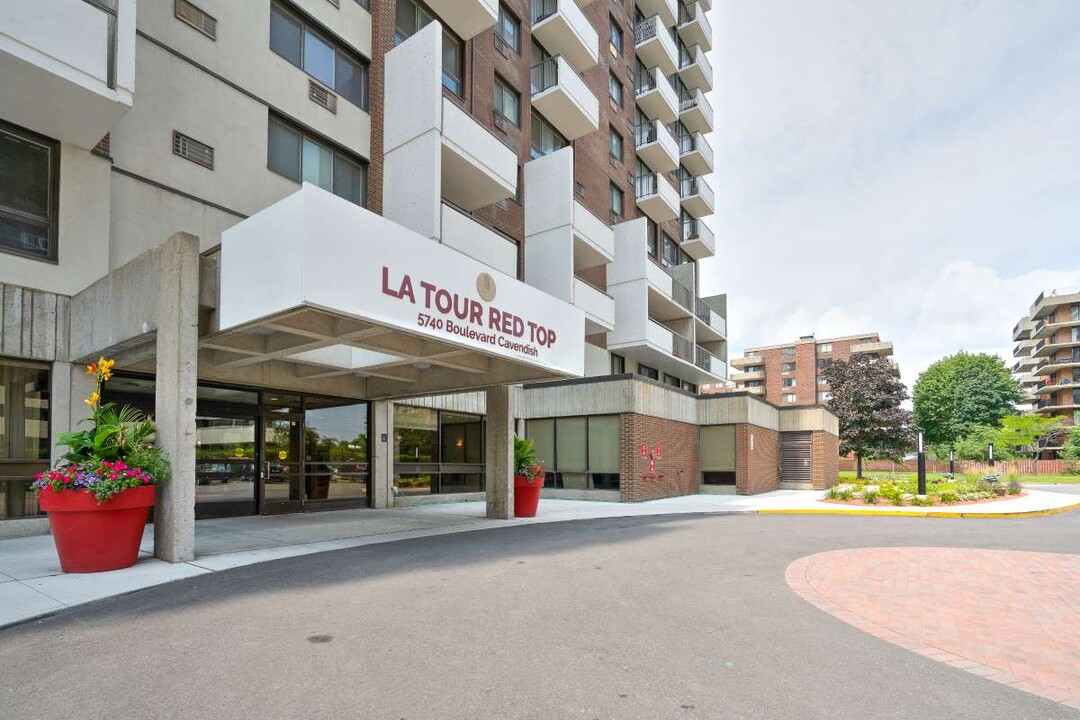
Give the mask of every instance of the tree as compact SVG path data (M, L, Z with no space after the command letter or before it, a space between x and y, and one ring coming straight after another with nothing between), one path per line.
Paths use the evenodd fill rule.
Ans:
M961 352L936 362L919 375L914 387L914 416L916 424L923 429L927 443L953 447L958 440L968 435L978 426L997 427L1004 416L1012 414L1014 405L1022 399L1020 386L999 356L986 354L972 354Z
M1036 414L1023 414L1003 417L998 435L997 445L1014 449L1018 454L1034 459L1046 448L1062 438L1065 418L1059 416L1047 417Z
M1067 429L1067 435L1062 448L1059 452L1059 457L1069 463L1080 463L1080 426L1075 426Z
M840 454L856 453L857 459L857 476L862 478L862 461L864 457L870 459L900 459L913 446L912 413L900 407L908 397L907 389L893 373L892 364L886 360L856 354L849 360L836 360L824 372L833 395L827 406L839 418Z
M981 425L974 428L963 437L957 439L951 448L955 451L955 457L960 460L983 462L988 461L988 444L995 443L995 460L1007 461L1015 459L1015 453L1012 445L1001 442L1002 427L998 426ZM938 457L948 458L948 448L946 448L943 455Z

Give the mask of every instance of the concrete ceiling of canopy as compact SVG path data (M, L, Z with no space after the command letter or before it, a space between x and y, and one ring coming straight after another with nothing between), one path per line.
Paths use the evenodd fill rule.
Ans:
M488 386L564 378L569 376L545 368L388 326L314 307L301 307L227 330L210 333L200 338L199 378L369 399L396 398L479 389Z

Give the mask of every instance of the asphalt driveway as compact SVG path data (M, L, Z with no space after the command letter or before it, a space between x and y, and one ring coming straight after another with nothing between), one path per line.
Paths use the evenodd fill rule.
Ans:
M1006 720L1080 718L1079 711L939 663L855 629L806 602L785 584L785 567L800 557L828 550L857 547L940 546L1080 553L1080 512L1036 519L997 520L807 516L692 516L614 519L516 527L417 539L293 558L175 582L0 632L0 718L350 718L408 720L455 718L740 718L783 719L970 718Z

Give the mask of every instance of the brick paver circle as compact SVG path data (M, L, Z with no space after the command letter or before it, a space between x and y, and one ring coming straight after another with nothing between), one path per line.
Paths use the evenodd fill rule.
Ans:
M883 639L949 665L1080 709L1080 555L940 547L936 548L863 548L826 552L801 558L788 566L785 577L790 587L811 603L842 620Z

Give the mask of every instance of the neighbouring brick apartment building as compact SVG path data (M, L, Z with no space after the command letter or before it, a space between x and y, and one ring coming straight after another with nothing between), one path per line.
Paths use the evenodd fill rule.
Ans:
M1013 328L1012 337L1015 344L1013 355L1017 359L1012 368L1014 375L1021 383L1027 400L1032 410L1044 415L1065 417L1068 425L1080 425L1080 289L1056 290L1040 293L1026 314Z
M159 491L157 555L173 561L191 557L196 517L304 511L476 497L495 518L512 513L511 438L515 432L536 440L551 495L636 500L708 490L759 492L786 482L821 485L835 481L835 417L820 409L785 408L745 392L704 398L698 388L727 377L726 296L701 297L699 261L717 253L706 219L712 212L713 131L710 1L616 0L41 0L14 4L1 31L0 74L8 101L0 103L0 439L0 535L44 529L29 479L57 458L52 439L87 416L85 360L114 354L121 372L105 387L106 399L154 411L174 475ZM664 449L653 478L641 446Z
M813 335L805 336L794 342L745 349L743 356L731 359L731 366L737 370L730 376L737 388L762 397L779 406L806 406L824 404L831 398L830 387L822 372L834 361L850 359L854 354L888 359L893 353L892 342L881 340L877 332L857 335L817 339ZM899 369L894 361L890 361L898 377Z

